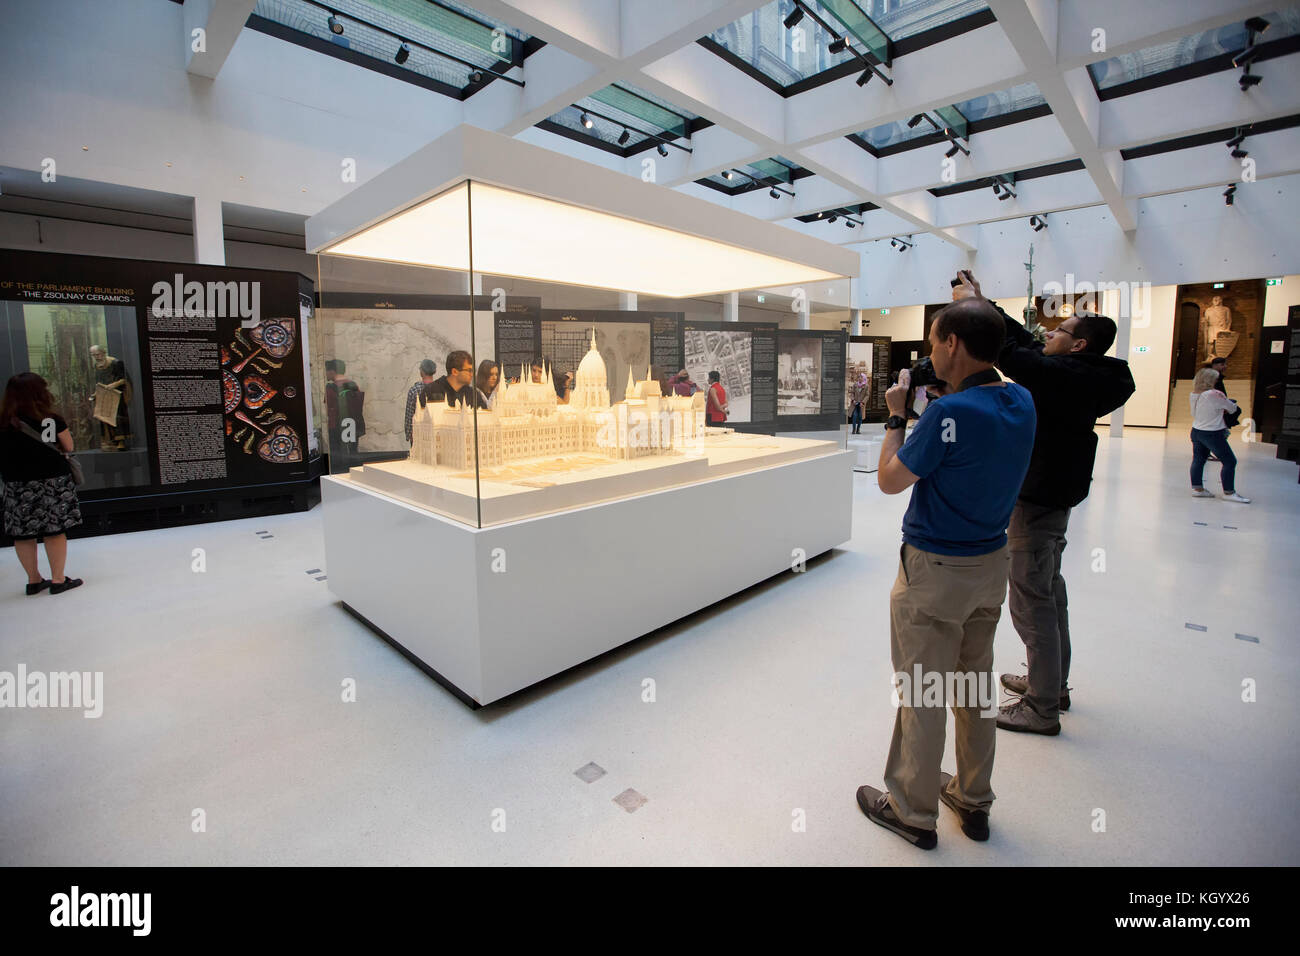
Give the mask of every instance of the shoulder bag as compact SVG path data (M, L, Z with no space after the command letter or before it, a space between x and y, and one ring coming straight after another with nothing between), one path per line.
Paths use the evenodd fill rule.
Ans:
M21 419L12 420L18 425L19 430L29 437L63 457L69 466L70 472L76 486L82 486L85 482L84 472L81 465L74 453L64 452L56 446L52 446L43 440L38 432Z

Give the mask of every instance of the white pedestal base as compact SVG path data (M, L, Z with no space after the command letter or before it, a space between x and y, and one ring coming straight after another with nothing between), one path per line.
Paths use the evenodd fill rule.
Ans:
M834 452L814 458L478 530L377 493L343 477L321 478L328 584L334 594L469 703L484 705L545 679L712 604L849 540L852 521L852 452Z

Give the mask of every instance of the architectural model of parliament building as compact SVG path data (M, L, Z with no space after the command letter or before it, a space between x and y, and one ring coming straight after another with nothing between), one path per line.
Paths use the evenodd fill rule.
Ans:
M594 328L590 348L579 365L568 405L559 405L549 368L542 383L531 383L524 367L518 384L503 384L492 410L431 402L417 412L413 422L411 461L466 470L478 463L488 468L540 456L588 453L623 460L653 455L677 454L697 445L705 434L705 392L689 397L662 395L659 383L649 377L637 383L630 371L623 401L611 405L605 363L596 349Z

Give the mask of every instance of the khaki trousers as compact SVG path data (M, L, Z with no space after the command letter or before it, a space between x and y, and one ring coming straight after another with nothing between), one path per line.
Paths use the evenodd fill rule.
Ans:
M891 594L891 656L895 672L913 675L918 664L922 672L944 675L975 672L983 687L991 687L994 635L1007 589L1009 553L1006 547L985 555L971 557L934 554L903 544L899 572ZM946 712L943 706L912 706L916 701L904 699L898 709L884 777L894 810L902 821L915 827L934 828L937 821L940 790L939 777L945 740ZM949 793L965 809L988 811L994 799L991 781L995 747L996 717L982 715L978 701L965 701L975 706L952 707L956 725L956 770ZM996 712L997 696L994 688L991 711Z

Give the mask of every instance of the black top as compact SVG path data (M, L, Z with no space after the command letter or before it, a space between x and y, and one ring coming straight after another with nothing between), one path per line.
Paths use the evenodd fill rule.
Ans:
M96 383L108 385L126 378L125 367L122 359L113 359L103 367L96 366L95 373Z
M1051 508L1072 508L1088 496L1097 445L1096 420L1122 406L1136 389L1127 361L1085 352L1048 356L1025 328L999 308L1004 319L1006 336L996 365L1000 370L1032 394L1037 414L1036 434L1029 467L1019 495L1022 500Z
M71 475L71 469L57 444L52 445L30 437L16 427L0 427L0 478L7 482L35 481ZM56 436L67 429L67 423L60 415L53 414ZM40 434L44 431L40 422L25 418L24 422Z
M445 374L424 387L423 396L425 402L443 402L454 405L463 401L467 406L472 407L477 403L477 407L484 409L488 407L485 400L473 385L467 385L458 390L452 389Z

